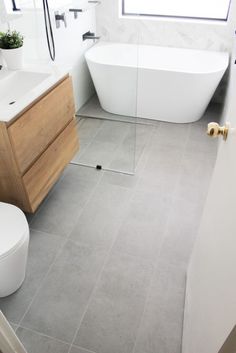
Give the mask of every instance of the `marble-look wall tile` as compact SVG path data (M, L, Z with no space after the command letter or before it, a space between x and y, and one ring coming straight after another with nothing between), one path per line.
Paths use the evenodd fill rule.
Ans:
M168 46L186 48L190 48L208 50L231 51L233 35L233 13L236 13L236 5L232 4L230 21L226 24L217 24L200 22L164 20L153 19L127 18L121 17L119 11L119 0L102 0L102 4L97 9L97 32L101 35L103 40L108 41L145 44L152 45Z

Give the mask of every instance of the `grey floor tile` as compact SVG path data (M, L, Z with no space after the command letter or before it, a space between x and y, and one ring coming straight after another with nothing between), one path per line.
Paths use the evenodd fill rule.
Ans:
M82 116L88 117L92 117L104 119L110 119L114 121L118 120L119 121L125 121L125 122L129 121L133 122L136 118L118 115L110 113L102 109L99 102L97 95L94 95L77 113L77 115Z
M155 141L153 141L153 145L155 146L159 145L172 147L176 149L180 149L184 148L187 142L189 136L190 128L190 124L181 124L167 123L161 122L158 129L155 137Z
M81 348L74 346L73 345L70 351L70 353L97 353L95 352L94 352Z
M125 173L134 173L135 171L135 146L133 142L131 142L130 145L126 144L126 145L123 144L118 147L114 152L111 162L108 166L108 170L109 169L116 171L119 171Z
M154 261L158 256L160 251L164 234L164 230L159 228L158 224L146 222L138 222L134 220L127 220L122 226L120 230L117 238L113 248L114 250L119 251L123 253L141 257L144 258L149 259Z
M102 165L103 168L107 168L112 160L113 154L118 146L115 143L103 141L104 142L100 142L93 140L86 149L83 154L81 154L78 160L79 162L80 163L91 166L95 167L98 165Z
M135 163L136 171L138 166L141 161L147 147L148 146L154 132L157 128L157 126L155 127L152 125L140 124L136 124L135 144Z
M129 130L131 124L120 122L104 120L100 129L96 135L94 139L94 140L98 142L102 142L107 141L105 142L115 143L116 145L120 144Z
M167 212L171 205L171 197L167 194L163 194L161 190L151 188L151 186L149 190L142 190L137 187L134 193L130 203L128 212L127 216L131 218L136 218L137 221L141 220L146 221L154 221L161 225L161 224L165 222L168 216Z
M167 263L177 262L178 263L184 263L187 267L193 248L201 218L201 207L200 209L194 204L182 199L175 200L170 211L170 215L164 239L161 249L159 257L161 260Z
M101 184L107 185L107 184L119 186L124 187L129 189L133 189L137 184L138 180L138 176L136 175L131 175L119 173L116 173L108 171L104 171L104 173L100 183Z
M50 266L53 262L62 244L62 239L55 236L31 230L29 249L29 254L25 281L19 290L10 296L0 299L0 309L8 319L16 324L18 323L24 314L33 298Z
M86 143L90 143L94 137L95 137L102 126L103 122L103 120L99 119L95 119L83 118L79 121L78 126L78 130L81 144Z
M153 130L157 131L157 124L156 126L143 124L138 123L135 125L136 133L136 144L139 144L144 145L148 142L150 141L151 134L155 131Z
M215 139L211 139L210 137L205 137L207 138L200 140L202 141L197 141L190 139L188 142L186 146L186 148L189 152L193 152L193 153L197 151L200 152L198 151L205 153L212 154L213 158L216 154L216 152L218 148L218 143L220 142Z
M69 349L70 346L67 344L49 337L47 337L39 333L34 332L21 327L19 327L16 333L18 337L22 343L28 353L67 353Z
M152 149L147 151L148 155L144 168L140 171L139 176L138 188L145 189L162 190L166 194L171 194L174 190L179 177L181 161L183 154L183 150L177 150L170 146L158 146L152 147Z
M80 140L81 146L80 150L73 159L73 162L91 166L101 165L105 168L109 168L122 171L133 172L134 170L135 156L135 150L136 124L127 123L125 122L105 120L90 118L84 118L81 123L81 129L79 128L80 136L82 136ZM140 140L142 142L143 134L143 129L139 132ZM92 130L89 138L89 128ZM85 128L85 137L83 137L84 130ZM98 120L101 123L98 125ZM97 127L97 132L94 127Z
M112 161L109 168L130 173L134 173L148 141L149 136L154 126L139 124L125 124L128 126L126 134L122 142L116 150L113 157Z
M184 147L179 149L173 148L172 146L159 144L157 143L153 144L149 147L147 165L146 163L145 168L149 169L156 168L163 169L163 172L175 172L176 167L181 161L183 153L185 149Z
M91 302L83 320L76 339L75 344L98 353L127 353L132 352L138 327L139 325L152 272L152 267L149 261L143 260L133 257L116 253L112 253L109 260L106 265Z
M130 189L103 183L98 186L95 192L81 214L69 238L71 240L79 244L86 244L92 248L101 248L105 250L109 250L113 243L126 213L131 194Z
M172 265L160 263L157 271L154 276L148 298L145 310L139 330L134 353L154 353L158 352L163 353L181 353L182 328L184 303L185 273L184 268L179 268Z
M13 330L14 330L15 332L18 327L18 325L13 323L9 322Z
M136 124L137 120L131 118L132 120L123 117L122 121L117 121L117 115L114 120L112 115L112 120L106 120L90 118L82 118L80 133L81 138L82 152L77 154L73 161L80 163L94 166L98 164L102 164L104 168L108 168L120 171L132 173L142 154L144 148L153 129L153 125L141 124L142 123ZM87 116L96 116L96 113L91 114L94 110L94 99L85 107L81 111L87 112ZM96 127L97 125L97 132L96 134L93 126L93 120ZM88 144L89 138L89 127L91 130L90 141ZM98 120L102 123L98 126L97 120ZM85 138L82 137L85 129ZM103 116L98 113L99 118ZM95 106L99 105L96 101ZM89 122L85 122L86 119Z
M97 250L95 251L85 246L77 246L75 243L67 242L60 256L55 262L28 312L25 317L22 323L23 327L29 328L70 343L72 340L78 325L83 314L96 281L103 264L105 255L104 251Z
M64 177L61 182L57 184L50 197L42 206L33 219L31 226L32 228L61 236L67 236L72 230L77 220L80 213L92 194L102 175L102 174L91 168L87 168L79 166L70 165L66 170Z
M169 197L157 192L144 192L136 191L130 204L129 211L125 220L120 229L115 243L113 249L125 253L146 258L154 261L158 258L165 232L171 200Z
M179 180L176 188L175 197L181 199L191 202L197 205L202 208L205 202L207 196L210 183L214 167L215 159L212 155L200 152L191 153L185 152L182 159L181 166L181 170Z
M184 294L185 292L185 286L187 269L186 264L172 261L172 263L165 262L159 261L156 266L152 280L150 293L149 296L151 299L155 299L156 297L160 297L163 301L163 302L167 299L164 294L165 292L173 289L177 289L177 292Z

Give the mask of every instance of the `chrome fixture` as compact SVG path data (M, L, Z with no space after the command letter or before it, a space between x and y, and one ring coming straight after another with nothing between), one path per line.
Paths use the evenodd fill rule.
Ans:
M99 40L100 38L99 36L95 36L95 33L94 33L90 31L89 31L85 33L84 33L82 37L84 42L85 40L90 39L91 39L95 41L95 40Z
M57 11L55 12L56 28L60 28L61 23L60 25L61 20L63 23L64 21L64 26L67 27L67 24L65 12L61 14L59 14L59 11Z
M89 0L88 2L88 6L83 8L70 8L69 11L74 13L74 18L77 19L78 17L78 13L81 13L89 10L90 9L94 8L96 6L101 4L101 1L95 0Z

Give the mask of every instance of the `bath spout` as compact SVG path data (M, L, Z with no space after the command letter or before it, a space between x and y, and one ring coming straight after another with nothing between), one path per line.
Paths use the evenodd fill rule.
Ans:
M95 33L89 31L85 33L84 33L82 37L84 42L85 40L90 39L91 39L95 41L95 40L99 40L100 38L100 36L95 36Z

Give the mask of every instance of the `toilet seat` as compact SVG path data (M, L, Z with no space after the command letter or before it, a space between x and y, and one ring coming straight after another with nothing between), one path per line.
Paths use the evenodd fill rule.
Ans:
M0 261L7 256L13 253L16 249L22 245L29 233L29 229L27 221L25 216L23 212L18 208L12 205L0 202Z

